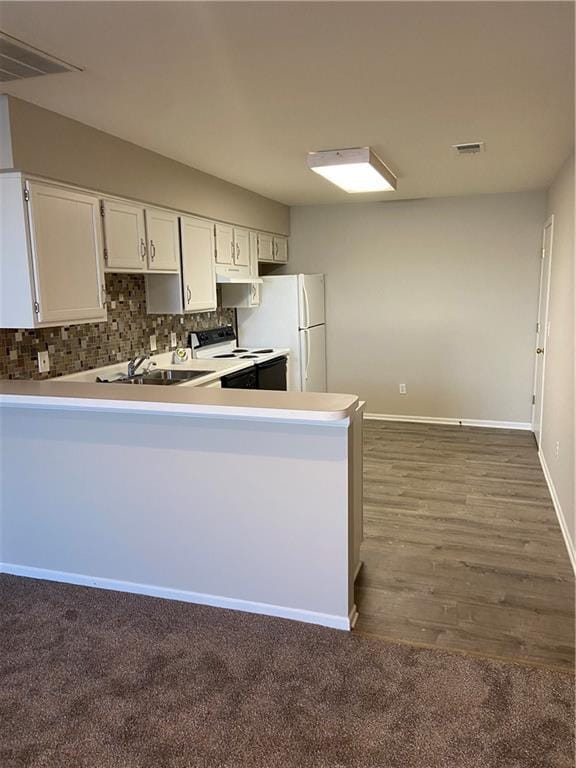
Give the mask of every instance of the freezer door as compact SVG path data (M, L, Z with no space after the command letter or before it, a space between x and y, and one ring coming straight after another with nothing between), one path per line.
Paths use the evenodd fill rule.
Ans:
M299 309L299 328L309 328L326 323L325 321L324 274L307 275L301 274L298 277Z
M325 326L319 325L314 327L300 331L301 390L311 392L326 392L327 387L326 374L326 349Z

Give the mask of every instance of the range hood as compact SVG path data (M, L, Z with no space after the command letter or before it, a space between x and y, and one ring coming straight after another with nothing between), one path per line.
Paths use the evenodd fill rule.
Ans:
M247 276L244 277L240 276L230 276L216 273L216 282L219 284L260 284L263 282L261 278L254 278Z

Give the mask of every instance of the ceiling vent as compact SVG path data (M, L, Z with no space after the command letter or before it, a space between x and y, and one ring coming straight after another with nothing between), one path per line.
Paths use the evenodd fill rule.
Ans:
M0 31L0 82L15 81L28 78L73 71L83 71L78 67L72 65L28 45Z
M452 147L458 155L464 155L477 154L481 152L485 151L485 145L483 141L473 142L461 143L452 145Z

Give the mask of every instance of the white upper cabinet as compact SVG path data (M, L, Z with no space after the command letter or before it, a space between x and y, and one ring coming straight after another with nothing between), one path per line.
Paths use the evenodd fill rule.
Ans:
M214 240L214 228L212 222L190 217L180 217L182 252L182 279L184 311L208 311L215 310L217 305L214 254L215 247Z
M216 263L219 265L234 265L235 247L233 232L233 228L227 224L215 224L215 233Z
M105 244L104 257L107 270L116 271L138 272L147 270L147 249L144 210L141 206L125 202L105 199L102 204L104 223Z
M240 267L249 268L250 266L250 255L249 234L248 230L238 228L234 228L235 260L235 264Z
M266 233L258 233L258 259L260 262L277 263L287 263L288 259L288 242L287 238L280 236L276 236Z
M145 214L148 250L148 267L149 271L172 272L179 272L179 256L178 215L172 212L159 209L145 208Z
M274 261L281 263L288 263L288 242L287 238L283 237L274 237Z
M267 233L257 233L258 243L258 260L264 262L274 262L274 254L273 250L274 244L274 240L273 236Z
M250 232L245 229L218 223L215 227L216 249L216 273L225 279L239 279L251 277L250 247Z
M28 187L29 195L29 219L36 291L38 323L69 322L81 320L101 320L106 318L104 280L101 259L102 255L100 209L99 199L95 196L40 183L30 183Z
M2 202L0 241L2 256L0 260L0 326L7 328L31 328L83 322L99 322L106 319L100 204L97 196L42 182L29 181L24 185L20 174L7 174L0 179L0 195Z

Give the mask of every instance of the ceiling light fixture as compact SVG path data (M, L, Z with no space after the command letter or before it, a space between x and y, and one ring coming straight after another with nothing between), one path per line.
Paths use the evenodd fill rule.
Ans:
M396 177L377 155L368 147L311 152L307 156L308 168L349 193L356 193L386 191L396 190L397 182Z

